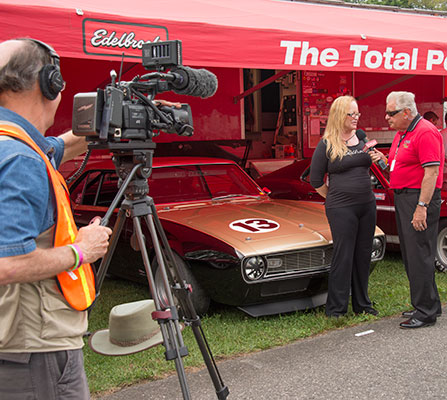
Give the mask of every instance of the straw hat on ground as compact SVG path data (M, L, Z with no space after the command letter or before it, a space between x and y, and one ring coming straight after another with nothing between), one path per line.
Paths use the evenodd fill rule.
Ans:
M110 310L109 321L109 329L99 330L92 334L89 339L89 345L96 353L113 356L126 355L142 351L157 345L163 342L163 340L158 323L152 319L151 313L156 310L155 305L153 300L143 300L134 302L117 305Z

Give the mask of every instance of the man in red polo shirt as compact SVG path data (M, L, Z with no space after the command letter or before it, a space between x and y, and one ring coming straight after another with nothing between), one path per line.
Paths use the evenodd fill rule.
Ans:
M409 281L411 301L414 309L401 314L408 319L400 324L400 328L417 328L434 325L442 310L435 279L434 263L441 202L441 194L444 160L444 150L442 138L435 126L418 114L414 94L409 92L391 92L386 99L386 118L391 129L397 130L389 152L388 165L390 169L390 186L394 191L395 208L401 253ZM375 151L370 153L373 162L386 158L381 152Z
M443 141L444 145L444 149L447 155L447 112L444 117L446 128L445 128L440 131ZM447 190L447 162L446 164L445 162L444 167L443 185L442 188L443 190Z

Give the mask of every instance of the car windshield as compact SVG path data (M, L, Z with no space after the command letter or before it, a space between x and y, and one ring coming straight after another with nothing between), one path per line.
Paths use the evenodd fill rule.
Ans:
M204 200L219 200L241 196L258 196L262 193L259 188L247 174L234 164L205 164L201 165L171 166L154 168L148 180L149 186L149 194L153 199L155 204L171 203ZM114 170L92 170L82 176L84 177L71 187L71 199L78 204L101 206L109 206L117 192L118 179Z
M301 176L301 179L306 182L310 184L310 167L308 167L303 173ZM371 180L373 189L376 188L379 183L378 179L372 171L373 170L370 170ZM389 169L385 170L381 170L382 175L389 184L389 174L390 176Z
M207 200L219 197L220 198L236 195L247 196L259 196L260 190L253 182L238 166L231 164L206 164L204 165L194 165L183 166L154 168L149 180L149 195L153 197L155 204L202 200Z

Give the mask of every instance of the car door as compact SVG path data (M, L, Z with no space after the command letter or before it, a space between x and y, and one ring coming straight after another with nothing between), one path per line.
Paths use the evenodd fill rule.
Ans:
M394 195L393 191L389 188L388 174L380 169L377 165L373 164L370 169L370 175L372 188L376 199L377 215L377 225L385 232L387 239L387 244L398 243L397 229L395 219Z
M103 217L108 210L118 191L118 178L114 170L96 169L98 170L90 170L83 174L70 188L70 196L72 201L74 218L78 227L88 225L95 216ZM126 217L107 272L119 277L143 283L148 281L144 275L144 267L140 253L134 250L131 245L131 240L133 232L133 223L132 219ZM108 226L114 228L118 209L115 210L110 217ZM119 207L123 199L120 199L118 206ZM95 264L98 268L100 261Z
M296 199L302 199L320 203L324 203L325 199L321 196L317 192L310 183L310 166L305 170L300 177L299 188L297 191L299 194Z

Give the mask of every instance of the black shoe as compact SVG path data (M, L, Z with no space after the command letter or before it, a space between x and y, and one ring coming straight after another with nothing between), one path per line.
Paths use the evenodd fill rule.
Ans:
M416 314L416 310L409 310L411 311L406 311L402 312L402 317L411 318ZM441 317L442 313L438 313L437 312L436 317Z
M407 329L411 329L425 327L431 326L435 324L436 322L436 320L431 322L424 322L414 318L412 318L400 323L400 328Z
M379 314L378 310L375 309L371 307L369 308L367 308L360 312L356 312L355 314L367 314L371 315L376 316Z

